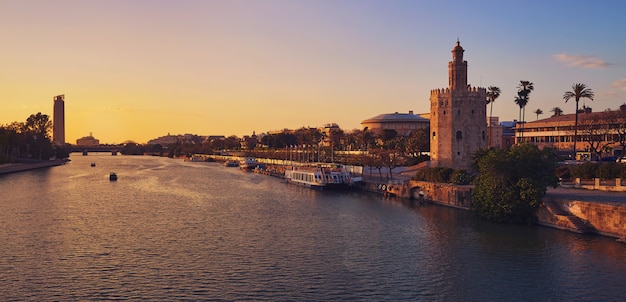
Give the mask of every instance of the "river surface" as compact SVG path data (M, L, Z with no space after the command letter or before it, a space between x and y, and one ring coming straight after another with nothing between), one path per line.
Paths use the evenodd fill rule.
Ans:
M414 205L410 202L357 191L343 192L316 191L288 184L280 179L225 167L217 163L193 163L169 158L117 156L93 153L87 156L72 154L70 163L63 166L0 176L0 301L43 301L109 300L280 301L622 301L626 296L626 245L606 237L576 234L542 227L508 226L479 221L467 211L433 205ZM118 182L109 182L109 171L118 172Z

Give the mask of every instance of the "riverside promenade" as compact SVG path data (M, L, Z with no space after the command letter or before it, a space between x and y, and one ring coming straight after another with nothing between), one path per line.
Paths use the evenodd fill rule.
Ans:
M0 175L30 170L45 168L62 165L68 161L60 158L56 160L42 161L35 162L21 163L14 163L4 164L0 165Z
M546 197L551 197L560 199L575 200L579 201L601 203L614 204L624 206L626 206L626 193L595 190L580 189L559 187L555 188L549 187L546 193Z

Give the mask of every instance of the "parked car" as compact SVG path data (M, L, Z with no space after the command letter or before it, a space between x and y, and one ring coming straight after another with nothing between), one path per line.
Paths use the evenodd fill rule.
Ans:
M626 163L626 157L618 157L616 160L616 162L621 163Z

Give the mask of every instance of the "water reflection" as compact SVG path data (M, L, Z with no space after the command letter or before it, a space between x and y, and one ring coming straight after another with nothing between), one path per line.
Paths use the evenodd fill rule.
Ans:
M626 272L625 246L606 238L575 234L539 227L497 225L476 220L469 211L438 206L414 204L408 201L359 192L335 192L317 191L287 184L282 180L209 163L189 163L163 158L92 155L75 157L67 166L0 177L0 191L11 195L0 195L0 239L4 244L0 254L0 297L4 300L86 300L123 299L170 300L356 300L360 301L403 300L455 301L530 300L613 300L626 294L623 277ZM107 176L111 170L120 176L119 182L109 182Z

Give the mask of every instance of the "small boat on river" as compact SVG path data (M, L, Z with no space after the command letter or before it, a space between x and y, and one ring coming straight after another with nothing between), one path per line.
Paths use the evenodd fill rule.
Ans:
M109 180L112 181L116 181L118 178L116 173L112 172L111 172L109 176Z
M237 161L233 160L229 160L225 162L224 161L224 166L229 167L238 167L239 165L239 163Z
M319 164L311 166L295 166L290 170L285 170L285 179L290 183L301 185L316 189L344 189L351 188L354 183L350 174L342 165L326 164Z

